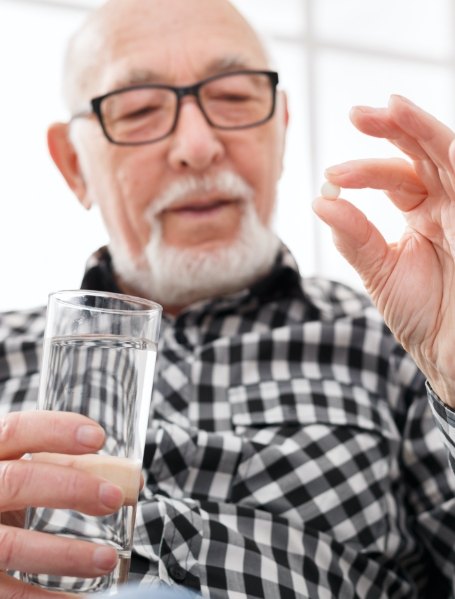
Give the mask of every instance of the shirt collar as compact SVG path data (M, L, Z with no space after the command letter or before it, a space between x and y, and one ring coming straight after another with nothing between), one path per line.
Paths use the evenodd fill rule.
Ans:
M181 313L209 309L217 311L230 310L236 305L245 305L252 302L253 304L282 299L302 298L301 277L296 261L286 246L281 244L274 263L270 271L267 275L256 282L248 289L213 299L197 301ZM80 289L87 289L111 292L122 293L117 283L109 250L107 246L103 246L90 256L87 262Z

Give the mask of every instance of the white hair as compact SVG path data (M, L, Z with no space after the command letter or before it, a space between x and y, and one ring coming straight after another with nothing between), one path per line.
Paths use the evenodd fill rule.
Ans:
M224 171L215 176L186 177L172 184L158 197L153 200L148 215L152 224L152 233L143 255L145 266L138 266L129 255L121 241L112 239L110 246L115 271L126 284L146 296L166 306L185 306L195 301L234 292L245 288L266 274L271 268L279 247L280 242L271 229L261 223L253 203L253 190L241 177L229 171ZM231 198L242 201L242 219L240 229L235 240L215 249L181 248L165 244L162 238L161 224L158 215L173 204L189 197L193 198L211 191L216 191L222 198Z

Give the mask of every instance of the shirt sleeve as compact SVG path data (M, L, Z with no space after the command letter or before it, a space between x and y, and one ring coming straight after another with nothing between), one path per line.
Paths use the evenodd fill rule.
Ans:
M452 469L455 473L455 410L454 410L442 402L440 398L436 395L428 381L427 380L426 385L429 403L437 426L442 437L443 441L449 452L449 461Z

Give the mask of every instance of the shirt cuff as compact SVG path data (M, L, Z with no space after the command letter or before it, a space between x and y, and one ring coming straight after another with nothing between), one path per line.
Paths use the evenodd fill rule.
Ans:
M449 452L449 461L452 469L455 473L455 410L444 404L431 387L430 383L426 380L426 387L430 406L438 428L442 435L443 440Z

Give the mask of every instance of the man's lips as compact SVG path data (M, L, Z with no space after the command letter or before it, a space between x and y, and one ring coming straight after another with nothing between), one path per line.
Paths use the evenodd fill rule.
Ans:
M200 200L188 200L184 202L177 203L163 211L163 214L168 213L179 214L188 214L201 215L213 213L221 209L232 206L239 203L240 199L228 198L212 198L214 199Z

